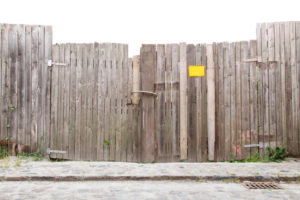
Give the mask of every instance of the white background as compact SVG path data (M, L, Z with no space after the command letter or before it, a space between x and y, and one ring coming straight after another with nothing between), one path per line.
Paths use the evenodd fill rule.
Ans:
M53 25L53 43L80 42L108 42L129 43L129 56L139 54L139 49L142 43L176 43L180 42L195 43L206 43L226 41L234 41L255 39L256 22L294 21L300 21L300 5L299 0L204 0L102 0L8 0L4 1L0 0L0 23L32 24Z

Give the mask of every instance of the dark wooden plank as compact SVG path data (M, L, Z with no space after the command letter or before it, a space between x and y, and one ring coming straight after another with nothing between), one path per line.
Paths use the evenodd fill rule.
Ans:
M154 126L155 128L154 113L154 99L153 95L149 95L143 94L141 98L142 118L142 161L147 162L151 162L155 161L155 131ZM155 45L143 45L141 49L141 91L154 91L154 82L156 63L156 54Z
M65 159L70 159L69 154L71 154L72 149L70 149L70 143L69 143L72 137L71 135L73 134L71 130L70 119L71 115L70 114L70 94L71 84L70 86L71 67L72 67L70 62L71 52L71 48L70 44L65 44L64 51L64 59L63 63L67 65L62 67L61 66L57 66L57 67L61 67L64 71L64 79L62 87L63 87L63 100L64 98L63 105L63 137L62 150L66 151L67 153L61 156Z
M237 43L236 44L236 50L235 54L236 58L236 144L235 148L236 154L236 159L242 159L242 123L241 125L242 119L242 97L241 78L241 43L239 42Z
M187 100L188 107L187 105L188 113L188 160L194 163L197 159L197 122L196 91L196 77L189 77L188 75L188 81L187 85L188 89L188 102ZM196 54L195 50L195 46L191 44L187 44L187 58L186 56L187 63L187 68L191 65L195 65L195 58Z
M216 122L218 127L216 132L218 136L218 153L217 160L220 161L224 161L225 153L225 133L224 112L224 48L223 43L219 43L217 49L218 47L218 108L217 112L218 114L218 118Z
M231 107L230 108L230 113L231 123L230 127L231 133L231 143L230 158L232 159L236 158L236 154L237 134L237 120L239 120L235 117L237 116L236 111L236 62L235 58L236 58L235 48L235 43L230 43L229 47L230 65L230 91L231 95L230 100Z
M230 54L229 43L225 43L223 44L224 50L224 89L224 160L230 160L231 144L231 104L230 100L231 96L231 85L230 58Z

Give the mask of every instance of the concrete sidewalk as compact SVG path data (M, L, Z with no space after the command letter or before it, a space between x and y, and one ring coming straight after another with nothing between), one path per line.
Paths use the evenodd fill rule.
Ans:
M266 163L188 163L184 162L176 163L165 163L143 164L131 163L109 162L93 162L75 161L53 162L45 160L43 161L21 160L11 156L10 159L0 160L0 181L86 181L109 180L189 180L210 181L214 180L233 181L243 181L247 180L252 181L300 181L300 159L291 159L288 161L277 163L272 162Z

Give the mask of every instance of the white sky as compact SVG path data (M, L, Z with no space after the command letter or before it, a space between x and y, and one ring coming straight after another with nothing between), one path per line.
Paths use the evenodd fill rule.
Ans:
M129 44L129 56L139 54L139 49L142 43L176 43L180 42L195 43L206 43L226 41L234 41L255 39L256 22L288 21L300 21L300 0L178 0L69 0L0 0L0 23L34 24L49 25L53 25L53 43L59 43L74 42L78 43L83 42L87 43L92 42L112 42L125 43Z

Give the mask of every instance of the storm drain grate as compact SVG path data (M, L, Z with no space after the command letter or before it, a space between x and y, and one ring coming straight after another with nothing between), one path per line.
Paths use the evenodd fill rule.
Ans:
M281 187L277 184L273 182L250 182L246 181L248 182L243 182L243 184L246 188L251 189L281 189Z

